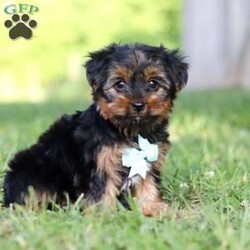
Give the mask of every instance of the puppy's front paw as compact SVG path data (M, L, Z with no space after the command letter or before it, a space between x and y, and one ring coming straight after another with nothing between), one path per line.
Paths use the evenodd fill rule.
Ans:
M174 216L178 217L171 206L169 204L162 202L146 202L141 206L143 214L146 216L161 217L159 218L166 217L176 217Z

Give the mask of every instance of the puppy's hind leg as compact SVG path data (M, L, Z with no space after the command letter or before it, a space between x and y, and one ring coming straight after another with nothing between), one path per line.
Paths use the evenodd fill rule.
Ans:
M22 171L11 171L6 174L4 185L4 205L9 206L12 204L16 204L23 205L26 207L31 208L35 210L39 209L45 201L47 203L52 201L54 199L52 190L45 189L42 184L35 180L33 176L29 176L26 172Z

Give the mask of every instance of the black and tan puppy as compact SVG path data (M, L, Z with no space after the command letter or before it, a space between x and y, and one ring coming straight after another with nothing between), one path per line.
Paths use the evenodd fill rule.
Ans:
M16 154L9 164L10 169L7 173L4 184L4 196L5 206L12 203L25 204L29 197L28 187L32 186L38 202L44 198L48 201L63 202L66 192L73 203L82 194L87 205L104 204L114 208L118 199L125 205L127 204L123 196L128 190L136 198L143 213L149 216L162 212L166 207L162 201L160 193L160 174L169 145L167 129L168 123L168 117L177 93L187 82L187 65L177 51L170 51L162 46L156 47L142 44L124 45L113 44L101 50L90 54L90 58L86 65L87 77L93 91L94 103L85 111L63 116L44 133L39 138L37 143L27 149Z

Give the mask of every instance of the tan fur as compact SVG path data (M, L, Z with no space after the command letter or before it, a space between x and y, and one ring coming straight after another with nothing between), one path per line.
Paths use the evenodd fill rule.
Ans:
M161 88L157 91L159 92L148 97L146 101L148 109L151 115L154 115L161 116L164 118L166 118L171 109L172 105L172 103L170 99L165 100L161 100L161 92L166 91Z
M159 189L156 185L154 181L152 176L148 175L145 180L143 179L138 183L135 186L133 190L134 190L134 194L138 201L139 206L145 216L156 216L171 215L172 211L171 207L166 203L163 202L160 193Z
M133 189L133 193L134 195L137 199L140 207L145 216L151 216L153 215L155 211L154 212L155 205L153 204L158 204L162 202L159 191L155 184L152 176L148 175L145 180L141 178L140 182L135 185Z
M121 79L125 81L125 83L129 81L133 74L133 71L130 69L124 66L122 66L118 65L120 66L116 66L110 71L110 75L109 78L112 79L118 78Z
M48 204L49 202L56 201L56 199L55 195L53 195L45 191L34 191L34 189L31 189L29 193L30 194L25 194L23 198L24 200L24 206L27 208L37 211L41 209L44 204Z
M161 67L163 66L149 66L147 67L143 70L145 79L147 83L151 80L150 79L154 78L155 77L160 77L164 79L166 78L164 71L165 70Z
M97 157L97 170L100 174L108 176L107 177L107 181L106 190L101 203L107 204L110 207L115 207L116 201L116 196L118 195L119 191L119 186L121 186L121 181L122 183L121 176L122 169L121 164L121 158L123 149L125 146L123 145L115 144L112 146L103 146Z
M162 200L159 189L153 178L149 173L144 181L144 179L141 179L139 183L137 183L133 189L133 193L136 198L138 199L139 205L144 215L149 216L160 215L166 213L170 209L168 204L163 203ZM152 167L157 170L160 171L164 163L166 154L169 148L169 144L165 143L161 143L160 145L159 143L159 156L157 161L152 164Z
M169 151L170 145L166 143L161 143L157 145L159 145L159 152L158 159L157 161L153 163L153 168L159 171L160 171L165 161L165 159L168 149Z
M157 202L158 201L154 202L148 202L141 205L141 207L142 211L145 216L169 216L173 215L173 211L170 205L161 201Z
M130 106L130 100L124 96L122 95L120 95L116 97L116 98L113 102L109 103L106 99L102 98L101 97L97 104L101 114L102 115L104 119L114 121L116 120L114 116L120 115L121 116L125 115L127 113Z

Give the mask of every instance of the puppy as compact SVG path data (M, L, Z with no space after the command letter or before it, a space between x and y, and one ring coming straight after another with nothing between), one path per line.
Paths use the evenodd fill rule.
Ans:
M170 144L167 131L169 116L176 95L186 83L188 78L187 70L188 66L177 51L170 51L162 46L158 47L141 44L124 45L113 44L103 49L89 54L89 59L86 64L87 78L92 88L94 102L87 110L70 115L64 115L51 126L31 147L16 154L9 164L9 168L4 181L4 202L6 206L14 203L26 205L30 197L29 187L33 188L37 203L44 199L48 202L52 201L61 204L65 203L66 195L73 203L81 196L84 200L84 204L88 207L95 204L103 205L114 208L118 199L127 208L126 193L129 192L136 199L141 210L146 216L150 216L161 213L168 207L162 202L161 193L161 169Z

